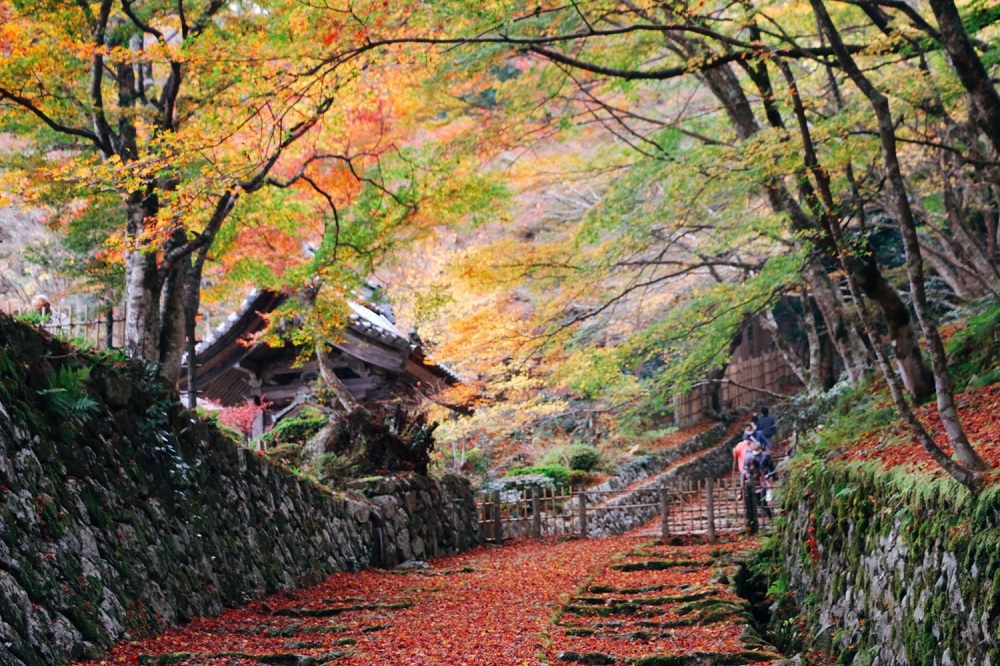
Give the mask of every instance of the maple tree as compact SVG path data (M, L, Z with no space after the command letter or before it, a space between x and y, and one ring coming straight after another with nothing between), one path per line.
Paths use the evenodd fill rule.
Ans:
M434 95L423 87L429 62L409 57L400 49L334 63L318 63L315 49L334 45L314 32L314 9L299 2L235 3L102 2L36 6L4 2L0 40L5 54L0 66L0 128L31 139L6 175L7 189L22 194L21 205L49 205L85 275L106 287L105 301L125 297L126 347L133 356L160 363L161 374L172 383L178 376L183 352L193 356L205 277L225 298L248 285L277 287L302 295L297 313L290 304L282 315L308 314L303 331L313 340L325 339L345 320L345 301L368 272L406 236L399 230L425 216L466 213L463 202L488 200L494 191L479 174L467 169L463 179L458 161L440 147L453 137L437 137L427 114L448 113L451 107L431 104ZM454 202L436 203L426 193L436 186ZM472 196L454 196L470 182L479 185ZM414 138L414 118L423 118L422 136ZM444 184L443 173L457 177Z
M818 391L836 380L825 350L831 348L853 384L876 362L890 382L896 405L931 455L965 485L977 486L986 465L962 431L935 320L950 303L1000 294L995 172L997 99L987 68L993 17L979 8L938 0L925 13L887 1L831 7L819 2L707 5L601 0L584 5L511 1L487 5L356 2L318 7L278 2L260 10L210 5L203 20L169 6L108 3L87 22L64 20L79 7L52 9L30 18L10 5L2 39L9 57L0 76L10 127L33 127L39 146L53 146L54 130L73 139L71 150L32 153L24 172L60 185L66 202L99 185L89 199L134 221L117 229L126 266L125 291L139 302L132 314L132 350L175 369L182 337L191 345L200 289L173 290L176 283L200 284L208 261L213 283L273 285L296 293L274 321L296 319L303 325L285 334L322 353L346 315L344 301L402 240L426 242L417 258L435 273L407 305L452 358L463 349L473 376L484 373L475 418L514 431L531 422L566 431L643 424L670 411L670 395L701 384L716 392L747 316L760 315L802 382ZM907 400L922 402L934 395L958 461L949 460L913 415ZM66 44L74 44L65 66L24 82L23 68ZM505 176L519 194L508 214L491 208L498 195L483 171ZM944 300L927 291L927 268L949 291ZM86 76L97 62L114 71L93 87ZM51 93L58 83L77 91L78 103ZM464 225L438 236L437 223L458 219ZM45 39L29 39L30 29L52 23ZM237 54L221 74L217 53ZM438 314L457 313L446 332Z
M352 78L351 74L324 72L311 77L292 77L289 42L304 31L302 12L290 5L239 7L225 4L104 2L32 7L10 6L2 29L9 53L0 64L0 95L6 128L31 133L35 147L25 155L24 172L30 195L41 198L48 190L69 200L98 205L103 215L116 214L120 221L103 249L119 255L125 267L126 343L130 354L160 363L164 377L177 377L185 336L191 338L203 269L216 236L241 196L262 190L282 153L308 133Z
M218 415L218 421L222 424L238 431L243 434L245 438L249 438L252 434L255 423L271 404L265 401L257 400L248 400L242 405L236 405L222 409Z

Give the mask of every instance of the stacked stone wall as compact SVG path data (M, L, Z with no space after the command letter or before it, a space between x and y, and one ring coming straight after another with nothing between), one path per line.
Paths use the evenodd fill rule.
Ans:
M797 466L782 492L788 523L781 533L786 586L808 621L812 645L839 659L838 663L871 666L903 666L907 664L984 666L1000 664L1000 528L1000 489L994 486L974 497L948 478L916 478L901 471L887 473L874 467L812 462Z
M221 611L268 592L315 583L333 571L349 571L384 562L374 539L376 523L383 517L407 527L405 543L400 534L388 565L412 557L456 552L480 541L468 484L459 478L376 481L370 496L360 492L337 493L302 478L229 440L212 427L181 409L155 378L155 371L110 358L93 359L0 315L0 664L7 666L44 666L97 655L115 641Z

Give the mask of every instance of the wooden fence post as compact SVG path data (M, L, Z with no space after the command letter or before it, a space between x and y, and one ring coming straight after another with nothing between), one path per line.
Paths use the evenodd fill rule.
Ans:
M706 493L707 529L709 543L716 543L715 522L714 499L714 479L710 477L707 480Z
M581 537L587 537L586 497L586 493L582 490L578 490L578 506L580 526L580 533Z
M540 498L541 490L538 486L534 486L532 490L531 506L532 516L532 537L541 537L541 505Z
M754 483L752 479L748 479L745 484L744 489L744 500L747 528L751 534L757 534L758 528L757 507L755 489Z
M669 493L668 488L665 486L660 488L660 503L661 525L661 538L664 539L668 538L669 534L669 518L668 514L669 510Z
M500 490L495 490L492 495L494 534L494 540L496 544L501 545L503 542L503 531L501 510L500 503Z

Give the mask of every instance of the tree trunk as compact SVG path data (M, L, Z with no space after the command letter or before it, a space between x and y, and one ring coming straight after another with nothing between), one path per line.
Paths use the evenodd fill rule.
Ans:
M991 143L995 152L1000 154L1000 98L990 77L975 49L962 21L956 6L952 0L930 0L930 5L937 20L943 45L959 79L971 98L973 114L978 124Z
M801 291L801 300L803 312L804 327L809 347L808 370L812 382L811 386L818 390L822 390L833 383L827 380L832 373L830 364L823 361L830 355L823 352L830 351L830 343L824 344L819 332L816 318L808 290L804 286Z
M967 268L966 273L972 276L978 281L983 296L990 292L995 297L1000 296L1000 274L991 258L972 232L966 222L963 207L957 193L946 176L943 180L944 203L951 233L950 240L962 264Z
M828 335L834 347L844 363L849 383L856 386L862 379L869 363L868 351L856 329L854 320L850 317L830 278L823 267L816 259L809 261L805 268L804 278L811 294L826 325Z
M349 413L359 406L357 402L343 383L336 375L326 348L327 344L326 340L322 339L316 342L316 353L322 381L329 390L333 392L335 398L345 412Z
M128 203L127 249L125 255L125 302L126 306L125 321L125 349L130 356L152 362L159 362L159 311L160 285L155 253L145 251L139 240L147 213L141 202L136 201Z
M160 300L161 305L160 316L159 349L160 375L169 382L175 385L180 374L181 364L185 347L185 335L187 328L187 318L185 309L186 293L189 286L190 261L185 258L174 263L163 281ZM165 245L165 253L184 244L187 238L183 230L177 229L170 240Z
M905 387L916 403L923 403L934 394L934 374L926 365L921 352L909 309L896 290L885 278L875 261L873 254L869 252L854 263L853 273L859 287L879 308L887 328L889 338L895 350L897 366Z
M786 363L801 383L811 391L816 388L811 374L804 364L799 355L781 335L778 324L771 309L767 309L760 317L760 324L770 335ZM810 338L810 348L812 348L812 342Z
M917 402L923 402L933 394L933 378L921 355L909 313L898 293L888 284L874 260L872 257L861 266L864 274L858 276L861 287L865 294L877 304L885 319L893 342L898 345L899 367L908 390ZM725 108L741 139L747 139L760 129L738 80L728 67L713 68L705 77L710 87ZM767 186L769 202L774 210L787 212L794 229L814 235L822 230L822 225L808 215L792 197L783 184L775 182ZM773 94L769 83L764 84L759 77L753 77L762 97L769 99ZM837 250L828 240L823 248L833 259L837 260ZM771 123L783 128L780 118L774 117Z

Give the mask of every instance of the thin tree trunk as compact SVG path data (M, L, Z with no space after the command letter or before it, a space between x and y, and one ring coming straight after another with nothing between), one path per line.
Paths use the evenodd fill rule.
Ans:
M862 379L870 361L867 348L855 329L855 322L849 315L842 300L835 291L835 287L824 269L814 258L806 264L804 276L806 282L826 325L828 335L838 354L843 360L849 383L856 386Z
M809 347L808 370L811 381L811 387L821 391L826 383L822 366L823 354L823 347L810 297L807 289L803 287L801 291L801 299L803 310L804 327Z
M951 233L951 241L961 255L962 263L972 269L970 273L975 276L980 283L981 289L992 294L996 297L1000 294L1000 276L995 265L986 252L976 239L966 223L961 203L954 188L946 176L943 180L943 199Z
M851 265L863 269L858 281L864 293L876 303L884 318L897 351L900 371L909 392L919 403L927 400L934 392L933 376L922 358L908 309L898 293L884 278L872 256L867 262ZM793 99L797 105L799 123L805 149L804 164L817 180L818 194L803 174L798 177L804 197L814 210L815 216L811 218L791 196L783 184L775 182L768 185L768 196L773 209L786 211L794 229L815 236L817 231L825 231L819 238L820 245L832 259L838 260L839 251L830 237L832 227L839 223L831 218L836 208L827 184L829 177L817 161L801 104L786 65L785 71L793 90ZM774 103L773 90L765 70L750 70L750 77L758 88L773 126L784 130L784 124ZM740 88L718 99L725 105L728 99L742 100L731 108L726 106L727 111L740 133L756 124L749 110L749 104ZM739 85L738 80L731 81L724 77L717 77L716 85Z
M125 327L125 349L130 356L152 362L159 361L158 335L159 331L159 308L160 286L155 254L144 251L138 240L144 228L146 210L139 201L128 205L128 226L127 241L129 246L125 254L125 270L126 274L125 293L126 314Z
M930 0L930 6L937 20L942 41L950 61L962 84L970 95L973 112L979 126L990 141L996 153L1000 153L1000 97L989 74L978 55L966 30L956 6L952 0Z
M788 366L803 385L811 390L815 388L812 376L797 353L785 339L781 336L778 324L771 309L767 309L760 318L761 327L769 332L771 337Z
M325 339L316 342L316 352L321 378L326 387L333 392L335 398L345 412L350 413L359 405L342 381L336 375L326 347L327 343Z
M186 292L189 280L190 262L185 260L176 262L170 267L164 278L160 299L161 306L160 315L159 348L160 374L167 381L175 385L179 376L185 345L185 336L187 328L187 318L185 308ZM166 253L186 242L184 230L177 229L170 240L165 245Z

